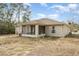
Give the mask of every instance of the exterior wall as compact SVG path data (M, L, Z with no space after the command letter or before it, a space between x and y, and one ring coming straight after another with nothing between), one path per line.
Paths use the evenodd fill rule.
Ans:
M63 33L61 34L64 36L68 35L70 32L70 30L65 24L62 28Z
M65 26L55 26L55 33L52 33L52 26L47 26L46 29L46 35L49 36L56 36L60 37L65 36L68 34L69 34L70 31L68 27L64 25Z
M45 29L45 34L40 34L39 36L38 32L39 34L38 29L39 26L37 24L35 27L35 35L26 34L29 33L31 29L30 26L26 26L24 30L25 32L26 33L22 34L22 36L31 37L41 37L46 35L47 36L55 36L62 37L67 35L68 33L69 35L70 30L66 25L62 26L55 26L55 33L52 33L52 26L46 26ZM15 32L17 34L23 33L22 32L22 27L20 26L21 27L16 27Z
M25 34L29 33L31 29L30 26L26 26L22 28L22 26L19 26L15 28L15 33L17 34L22 33L23 30L23 34Z
M31 30L30 26L26 26L24 29L24 32L26 32L22 34L26 34L30 32Z
M22 28L23 27L19 26L15 28L15 34L19 34L22 33Z
M22 28L22 33L25 34L27 33L27 27L25 26L23 27Z

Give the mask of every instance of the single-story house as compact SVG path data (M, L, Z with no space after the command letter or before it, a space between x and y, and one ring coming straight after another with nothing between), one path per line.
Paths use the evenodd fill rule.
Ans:
M63 22L59 22L55 20L47 18L41 18L41 19L29 21L25 23L21 24L17 26L16 25L15 32L17 34L21 34L21 36L32 37L38 37L47 36L51 36L62 37L68 35L70 31L69 27L64 23Z

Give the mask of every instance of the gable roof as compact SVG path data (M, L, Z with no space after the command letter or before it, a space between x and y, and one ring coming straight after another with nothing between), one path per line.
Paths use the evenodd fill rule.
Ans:
M42 18L40 19L31 21L21 24L24 25L61 25L65 23L59 22L57 21L52 19L46 18Z

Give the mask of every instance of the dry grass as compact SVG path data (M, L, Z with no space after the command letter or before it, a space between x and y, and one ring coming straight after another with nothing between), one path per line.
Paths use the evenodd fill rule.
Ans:
M55 55L69 55L67 56L72 55L79 55L79 39L77 38L70 38L72 37L62 38L49 37L41 38L32 38L20 37L13 35L9 35L11 36L8 35L6 36L0 36L0 55L20 55L18 56L23 55L43 55L41 56L46 55L48 56L49 54L50 56Z

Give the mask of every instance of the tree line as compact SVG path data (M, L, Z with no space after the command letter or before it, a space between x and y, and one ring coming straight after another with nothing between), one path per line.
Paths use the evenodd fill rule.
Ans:
M29 21L31 13L30 5L29 7L28 5L21 3L0 3L0 34L11 34L15 33L15 25L18 23L22 23L28 21Z

